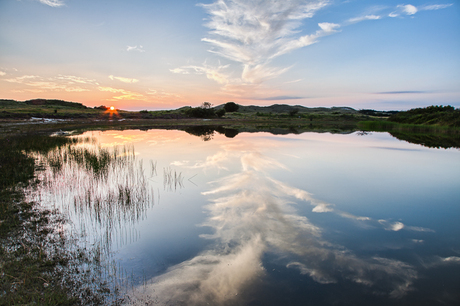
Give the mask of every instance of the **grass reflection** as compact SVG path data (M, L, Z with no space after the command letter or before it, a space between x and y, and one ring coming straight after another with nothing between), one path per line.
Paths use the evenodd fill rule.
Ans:
M103 249L109 252L113 242L123 245L126 241L125 237L129 234L131 240L136 239L136 234L131 227L138 221L144 218L147 208L154 204L154 192L147 182L148 178L143 167L143 160L137 160L133 146L102 148L93 141L87 139L81 141L77 144L71 144L53 150L46 154L37 154L36 159L43 170L39 175L40 184L35 188L36 192L32 194L43 202L61 208L71 219L77 222L75 230L91 235L87 238L93 243L99 243Z

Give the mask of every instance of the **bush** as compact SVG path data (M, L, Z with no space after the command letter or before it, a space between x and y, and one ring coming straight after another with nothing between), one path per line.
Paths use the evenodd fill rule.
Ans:
M237 112L239 108L239 105L233 102L227 102L224 106L224 110L227 112Z
M197 118L211 118L216 116L214 109L210 108L194 107L196 108L191 108L186 110L186 114L190 117Z
M216 114L219 118L223 117L225 114L226 113L225 109L221 109L217 111Z
M100 106L94 107L94 109L107 110L109 109L109 107L102 105Z

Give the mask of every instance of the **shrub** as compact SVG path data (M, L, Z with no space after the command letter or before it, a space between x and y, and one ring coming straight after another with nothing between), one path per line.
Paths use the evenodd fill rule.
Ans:
M221 109L217 111L216 114L219 118L220 118L225 115L226 112L225 109Z
M224 110L227 112L237 112L239 108L239 105L233 102L227 102L224 106Z
M190 117L199 118L211 118L216 116L214 109L210 108L194 107L196 108L191 108L186 110L186 114Z

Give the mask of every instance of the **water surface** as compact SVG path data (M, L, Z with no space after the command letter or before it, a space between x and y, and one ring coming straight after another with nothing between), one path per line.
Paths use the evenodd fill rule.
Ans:
M35 195L43 204L59 208L69 216L73 225L69 230L80 233L87 243L100 244L132 282L129 294L131 303L149 302L164 305L373 305L457 305L460 301L460 226L458 222L460 214L460 153L458 149L434 149L398 140L387 133L351 134L310 133L278 136L267 133L244 133L232 138L217 134L200 137L174 130L87 132L77 137L92 139L72 146L74 153L64 158L62 164L49 168L41 174L44 182ZM77 149L96 160L97 167L72 157ZM45 165L67 154L61 151L39 159Z

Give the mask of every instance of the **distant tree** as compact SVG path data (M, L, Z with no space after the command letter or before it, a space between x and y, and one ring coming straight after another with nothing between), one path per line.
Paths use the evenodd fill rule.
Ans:
M289 115L292 117L293 117L299 112L298 109L293 109L289 111Z
M201 108L206 109L210 109L212 106L213 105L209 102L203 102L201 106Z
M224 106L224 110L227 112L237 112L239 108L239 105L233 102L227 102Z

